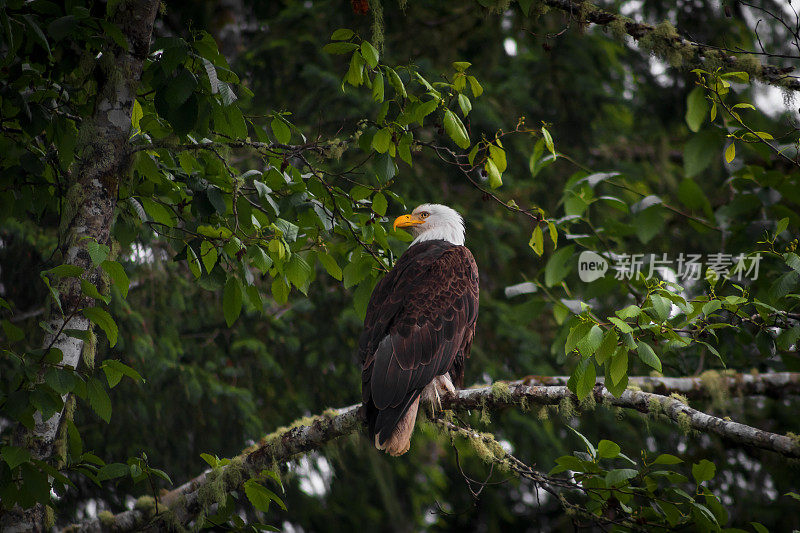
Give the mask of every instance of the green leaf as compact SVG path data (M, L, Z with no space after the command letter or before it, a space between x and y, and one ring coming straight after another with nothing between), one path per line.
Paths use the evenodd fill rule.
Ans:
M278 304L281 305L285 304L288 300L290 289L289 285L286 283L282 277L276 277L273 281L271 285L271 290L273 297Z
M384 67L388 77L390 83L399 97L405 98L407 97L407 93L404 85L397 72L389 67Z
M285 267L285 273L288 280L304 294L307 294L308 287L312 279L312 275L313 271L311 266L298 254L293 254L290 260Z
M725 160L727 163L731 163L734 159L736 154L735 147L735 143L731 141L731 144L726 148L725 153Z
M460 148L465 149L470 148L470 143L469 136L465 127L461 121L453 112L445 108L444 126L447 133Z
M385 196L381 193L376 193L372 200L372 209L381 216L385 216L388 206L388 202Z
M489 144L489 154L497 169L500 173L504 173L507 168L507 163L506 154L505 150L501 147L497 146L493 144Z
M148 471L152 474L153 474L167 482L169 485L173 485L173 483L170 477L167 473L162 470L155 468L148 468Z
M104 481L127 476L130 471L128 465L121 463L110 463L101 467L97 474L98 481Z
M212 62L205 58L202 58L202 61L205 72L206 72L212 94L216 94L220 93L220 82L217 73L216 68Z
M582 400L590 394L596 383L596 368L592 359L586 359L584 362L586 363L585 368L576 384L576 394L579 400Z
M590 329L587 333L577 344L577 348L580 354L585 358L593 355L600 345L603 339L603 333L601 328L595 324Z
M86 385L87 394L90 405L95 412L107 423L110 422L112 408L110 399L105 389L100 381L95 378L90 378Z
M203 460L213 468L217 468L219 461L219 459L214 456L211 455L206 453L201 453L200 456Z
M350 288L362 281L370 272L372 268L372 257L366 254L354 252L349 263L343 268L343 280L345 288Z
M142 384L145 380L136 370L125 364L117 360L111 359L107 359L102 362L102 367L107 376L109 371L111 372L115 379L117 374L123 375L128 377L134 381Z
M245 493L253 506L258 510L263 512L267 512L271 501L275 501L283 510L287 509L283 501L272 491L264 487L254 480L250 479L244 483Z
M383 74L378 70L373 81L372 94L373 100L377 102L383 102L384 98L384 81Z
M140 200L142 206L146 212L154 222L169 227L174 225L173 213L166 207L160 203L155 202L151 198L141 197Z
M107 245L101 244L93 240L89 240L86 244L86 248L89 254L93 264L93 266L97 266L107 259L110 251L109 247Z
M606 475L605 480L606 486L611 487L621 485L630 479L635 477L638 475L638 471L633 469L616 469L609 471Z
M529 246L533 249L535 253L540 257L543 253L543 246L544 248L543 239L543 233L541 227L538 225L536 225L533 230L531 238L529 242Z
M347 54L359 49L359 47L357 44L346 42L338 42L336 43L331 43L327 44L322 48L323 52L330 54L338 55L342 55Z
M471 90L474 97L479 97L483 93L483 89L477 79L473 76L468 76L467 79L470 85Z
M335 41L343 41L348 40L353 37L354 33L352 30L345 28L339 28L332 33L330 40Z
M695 463L692 467L692 474L698 485L706 481L711 480L715 476L716 468L713 463L703 458L699 463Z
M243 300L240 284L237 278L233 276L229 276L224 287L223 294L223 312L226 323L229 327L234 323L241 313Z
M224 108L229 108L238 98L231 88L227 83L218 81L217 86ZM230 129L231 127L230 121L234 119L238 121L239 117L230 114L231 109L222 109L220 117L224 117L225 124L224 128Z
M372 147L379 153L383 153L387 152L391 143L392 133L391 129L387 128L383 128L378 130L373 137L372 143Z
M458 94L458 100L459 106L462 112L463 116L467 116L472 109L472 105L468 97L463 94Z
M603 439L598 443L597 450L598 457L603 458L616 458L620 454L621 449L619 445L611 441Z
M715 131L705 130L692 136L684 146L684 156L683 158L686 177L691 177L700 173L706 168L716 159L716 155L721 143L719 135Z
M627 373L628 367L628 350L626 347L622 346L617 348L611 360L609 371L609 375L613 384L618 384Z
M627 389L628 381L628 375L623 375L619 382L615 384L610 378L605 381L604 385L607 390L616 398L620 398Z
M30 452L24 448L16 446L5 446L0 450L0 454L8 465L11 470L15 469L16 467L30 459Z
M164 94L164 98L169 106L174 109L177 109L185 103L196 89L198 84L197 79L193 73L185 68L180 68L176 76L169 82L168 87Z
M721 304L720 300L713 299L706 303L702 307L702 311L705 316L709 316L710 315L721 308Z
M191 272L195 278L200 278L202 272L200 259L197 256L195 251L192 246L187 244L186 249L186 257L189 268Z
M291 222L281 218L277 218L274 223L275 227L279 230L281 235L285 241L290 242L296 242L299 232L299 227Z
M673 455L669 454L660 454L655 460L652 464L663 464L667 465L678 464L683 462L683 460Z
M84 268L74 265L67 264L63 264L55 267L51 269L42 272L42 274L50 274L54 275L58 277L75 277L79 276L84 272Z
M770 299L774 302L784 297L796 287L800 281L800 274L796 271L792 270L787 272L776 279L771 285L769 289L769 293Z
M342 270L332 256L325 252L321 252L317 254L318 259L330 276L337 280L342 281Z
M49 23L47 27L47 35L51 37L56 42L60 41L70 35L78 27L79 23L78 19L73 15L67 15L69 16L60 17Z
M558 234L556 226L553 222L548 222L548 227L551 240L553 244L553 247L556 248L557 246L558 238Z
M769 533L769 530L765 526L760 523L756 522L750 522L750 525L755 529L756 533Z
M709 105L705 97L705 93L703 88L698 86L693 89L689 94L687 98L687 109L685 119L687 124L692 132L698 132L707 114Z
M552 137L548 130L544 127L542 127L541 130L545 144L547 148L551 153L553 155L554 159L558 157L555 151L554 144Z
M572 261L575 245L569 245L554 252L545 267L545 286L552 287L561 282L571 271L573 267Z
M657 205L643 210L636 214L633 223L636 235L642 243L647 243L664 228L664 209Z
M6 319L3 319L1 323L2 324L2 328L6 336L6 339L10 342L17 342L23 339L25 335L23 330Z
M200 250L201 248L201 254L200 258L205 266L207 272L211 272L218 259L218 252L215 245L210 242L205 240L201 242Z
M32 35L35 41L37 41L46 51L49 57L51 55L51 50L49 44L45 35L41 29L35 21L32 15L24 14L22 17L33 31Z
M380 183L386 183L395 176L397 169L394 161L390 155L386 153L375 158L376 177Z
M204 236L212 238L221 238L226 239L230 237L232 233L228 228L222 227L217 228L209 225L200 225L197 229L198 233Z
M502 184L502 176L500 172L492 159L487 159L484 164L484 168L487 174L490 187L493 189L500 187Z
M617 333L612 328L606 332L600 345L595 352L595 358L598 364L602 365L608 360L609 360L616 351L618 339Z
M93 308L84 309L82 312L89 320L100 327L105 333L109 341L110 346L112 347L116 345L118 336L118 328L116 323L108 312L98 307L91 307Z
M565 355L569 355L572 351L576 349L578 343L588 332L594 324L590 322L580 322L571 328L565 343Z
M662 372L662 367L660 359L656 355L652 348L646 343L642 341L638 341L638 354L640 359L646 364L650 366L659 372Z
M95 285L85 279L80 280L81 289L82 293L92 298L103 301L107 304L110 302L110 296L107 296L100 293Z
M693 179L687 178L680 183L678 190L678 198L687 208L694 210L702 210L707 214L711 214L711 205L706 195Z
M607 317L609 321L613 323L622 333L629 333L633 331L633 328L625 322L615 317Z
M119 262L115 261L106 260L102 262L101 267L109 276L111 280L119 290L123 298L127 298L130 282L124 268Z
M625 320L639 316L641 313L641 309L637 306L632 304L621 310L614 312L620 319Z
M721 75L720 78L725 79L733 79L741 83L750 83L750 77L747 72L739 71L733 72L728 72ZM745 105L745 104L736 104L739 105ZM747 106L751 104L746 104Z
M566 427L578 436L582 441L586 447L588 453L594 458L596 457L597 453L596 449L588 439L581 433L577 430L567 425Z
M484 168L487 174L490 187L493 189L500 187L502 184L502 176L496 165L492 159L488 158L487 159L484 164Z
M289 127L285 121L279 116L276 116L271 122L270 126L275 137L278 143L283 144L288 144L291 139L291 132Z
M659 322L664 322L669 316L672 304L669 300L657 294L650 294L650 300L655 316Z
M785 231L788 226L789 222L789 219L790 218L786 217L779 220L776 226L776 230L775 233L776 237L782 233L784 231Z
M273 264L273 260L266 254L260 246L256 245L251 245L248 249L248 254L254 266L263 274L265 274Z
M379 54L376 48L372 44L367 41L363 41L361 45L361 53L364 59L371 68L377 67L379 59Z
M353 305L358 317L362 321L364 320L368 303L373 290L377 282L377 278L373 277L370 277L358 284L353 294Z
M69 393L74 389L77 379L71 369L55 367L51 367L46 371L44 379L46 383L57 392L62 395Z
M437 98L422 103L416 108L415 113L415 119L422 127L423 123L423 119L437 109L441 101Z

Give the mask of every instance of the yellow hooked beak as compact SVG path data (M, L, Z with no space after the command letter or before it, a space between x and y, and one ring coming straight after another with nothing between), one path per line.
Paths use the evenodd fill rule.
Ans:
M413 214L406 214L397 218L394 222L393 226L395 230L399 227L403 228L417 226L425 223L425 220L417 215Z

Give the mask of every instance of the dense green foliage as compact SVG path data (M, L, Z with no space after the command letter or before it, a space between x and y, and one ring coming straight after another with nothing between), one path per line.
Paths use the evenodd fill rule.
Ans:
M86 244L92 266L106 273L98 287L85 280L81 289L96 305L63 308L58 281L86 274L66 262L64 239L81 192L72 187L104 77L104 50L127 45L112 19L118 3L1 2L0 159L0 299L3 332L0 365L0 496L4 507L49 504L61 525L87 517L87 507L119 512L138 498L181 483L296 418L360 401L360 378L356 344L370 291L411 239L391 229L392 218L426 201L448 204L466 216L467 242L481 270L481 312L465 383L482 383L531 375L571 375L570 388L584 401L601 375L612 394L622 394L630 374L702 375L714 398L696 408L781 434L797 430L797 400L731 398L718 386L720 372L798 371L800 259L796 253L800 206L797 131L787 119L751 105L764 86L712 59L696 63L667 48L672 25L661 25L638 44L613 27L604 29L530 1L510 5L371 2L368 16L355 15L347 2L260 2L248 8L193 2L167 4L155 30L131 117L130 159L122 163L111 242ZM536 412L470 413L465 422L509 445L515 456L547 473L574 472L590 494L566 491L563 504L528 480L497 472L474 499L460 470L478 480L490 474L480 452L423 421L408 455L396 460L378 453L361 435L340 440L228 497L230 505L210 520L228 520L238 505L255 524L289 522L310 531L354 528L369 530L531 528L558 530L592 522L591 513L630 524L757 529L752 520L777 531L800 527L795 467L781 457L585 402L578 413L568 404ZM665 19L694 40L713 46L757 48L756 37L741 10L729 19L713 3L629 2L609 2L606 8L655 24ZM641 276L581 281L577 257L583 252L666 255L730 253L729 271L761 254L758 275L727 279L703 267L694 281L644 265ZM42 345L48 301L59 302L63 315L84 314L97 328L64 332L86 341L78 368L62 367L60 354ZM61 411L70 392L54 460L39 461L14 437L14 428ZM788 39L774 19L762 43L775 54L792 55Z

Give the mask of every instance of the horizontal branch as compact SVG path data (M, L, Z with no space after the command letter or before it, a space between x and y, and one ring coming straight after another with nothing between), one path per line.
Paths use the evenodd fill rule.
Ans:
M545 6L563 11L576 18L583 24L594 24L610 28L616 36L627 34L637 41L640 46L668 61L672 66L704 66L711 71L718 66L744 72L764 83L791 90L800 90L800 80L788 75L795 70L793 67L785 68L760 63L754 54L746 52L739 52L743 57L700 43L681 37L667 21L656 26L635 21L627 17L604 10L588 2L576 2L569 0L542 0Z
M238 139L230 139L221 141L202 141L194 143L183 144L169 141L160 141L134 145L130 147L131 153L147 150L168 149L173 152L208 150L213 151L218 149L237 148L249 148L270 153L274 155L293 155L309 151L317 153L324 153L326 147L330 147L330 142L312 142L299 145L294 145L278 143L271 143Z
M728 394L732 396L765 396L771 398L784 398L790 396L800 396L800 373L789 372L742 374L713 371L707 371L696 377L666 377L630 376L628 383L628 387L637 387L643 391L664 395L678 393L691 400L716 398L719 394ZM520 384L541 386L548 385L567 385L570 376L528 376L522 379L508 384L513 385ZM599 377L597 381L603 383L605 378Z
M364 426L363 414L359 404L339 409L330 409L319 415L300 419L287 428L278 429L225 465L208 471L171 491L159 500L159 514L152 503L114 515L109 514L69 527L72 532L121 531L189 525L215 504L223 503L217 499L250 478L311 450L317 449L336 438L361 431ZM685 428L718 435L738 444L760 448L792 458L800 458L800 442L792 437L776 434L706 414L690 407L678 397L666 395L671 392L693 397L710 397L712 393L702 378L671 378L631 377L629 383L634 384L617 399L598 382L592 393L597 403L649 413L665 415L667 419ZM509 407L539 405L558 405L566 400L578 407L578 399L564 384L568 377L531 376L514 382L498 382L493 385L462 390L442 398L442 408L459 411L474 409L502 410ZM798 394L800 373L717 375L714 387L725 386L744 395L780 396ZM637 388L656 390L660 393L646 392ZM784 391L775 395L774 390Z
M597 384L592 393L597 403L636 410L643 413L664 414L668 419L682 427L706 433L713 433L739 444L756 447L781 454L789 458L800 458L800 441L792 437L768 432L739 423L709 415L690 407L678 397L646 392L629 388L618 398L614 396L601 384ZM456 410L488 408L492 410L514 405L557 405L566 399L577 403L576 396L565 386L546 386L526 385L521 382L512 382L498 388L498 385L458 391L458 395L442 398L443 408Z

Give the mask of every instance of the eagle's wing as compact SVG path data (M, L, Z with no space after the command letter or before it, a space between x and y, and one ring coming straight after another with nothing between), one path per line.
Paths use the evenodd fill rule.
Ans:
M478 311L478 273L474 259L467 248L439 241L430 241L412 246L401 258L393 270L376 286L368 306L365 328L360 341L362 364L362 395L371 431L382 443L390 437L397 423L423 390L436 376L451 372L453 380L459 384L463 378L463 361L470 347Z

